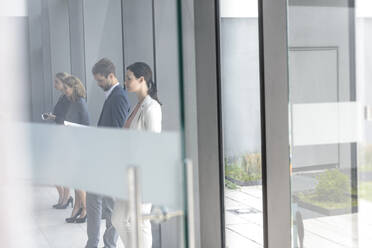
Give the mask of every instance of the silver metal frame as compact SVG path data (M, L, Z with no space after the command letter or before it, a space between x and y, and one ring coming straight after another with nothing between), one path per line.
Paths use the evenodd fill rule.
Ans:
M217 248L223 246L224 242L224 220L222 216L224 211L223 200L223 190L224 186L221 182L220 163L220 153L221 149L219 119L218 86L217 35L217 22L216 18L217 8L215 0L194 1L195 53L196 82L197 122L197 143L195 142L198 148L198 179L199 187L198 198L199 202L200 218L195 221L200 221L200 246ZM186 144L188 138L186 135Z
M195 27L194 6L194 0L181 0L181 8L182 12L181 16L182 20L182 41L183 77L184 85L183 83L184 91L184 113L185 153L185 157L191 159L193 166L193 175L194 179L193 186L193 194L194 196L192 200L194 204L193 207L194 213L193 222L188 224L193 224L195 241L194 239L195 247L197 248L201 247L200 240L200 215L199 206L200 208L199 199L199 162L198 139L198 117L197 98L196 94L197 90L196 75Z
M193 179L194 175L193 168L193 164L191 160L186 158L185 163L186 167L187 185L187 222L188 220L187 226L188 236L187 234L188 244L188 248L195 248L195 226L194 224L195 220L194 199L194 181Z
M262 90L261 95L262 101L263 147L262 152L266 169L263 173L264 205L264 221L265 247L291 247L291 215L289 151L288 118L288 76L287 17L287 0L258 0L260 8L260 57ZM218 95L218 22L218 0L194 1L195 23L196 79L198 83L196 88L197 100L198 135L198 161L201 239L201 247L220 247L224 246L223 191L223 175L220 163L221 141L219 136L220 128L218 120L219 116Z
M287 0L262 0L261 4L261 31L262 57L261 67L263 79L264 99L264 136L266 167L266 183L264 195L266 196L265 237L266 242L265 247L276 248L291 247L291 214L290 181L289 140L288 105L288 54L287 31Z
M265 247L276 248L291 247L291 214L289 150L288 107L288 66L287 27L287 0L258 0L260 8L260 34L262 98L263 144L263 158L267 168L263 173L265 178L263 183L264 193L264 221ZM217 32L218 5L216 0L207 0L205 1L194 1L195 52L196 88L191 91L196 92L197 97L196 101L197 127L192 134L198 133L197 141L193 140L192 145L197 148L197 173L199 185L199 191L195 199L199 200L200 216L195 221L200 221L200 247L222 247L224 243L223 196L220 167L219 151L221 151L219 135L218 114L218 62L217 51L218 47ZM191 142L186 134L186 144ZM187 114L189 106L185 105ZM186 119L186 127L190 124ZM187 43L191 46L191 41Z
M131 240L132 248L142 247L142 209L141 190L139 176L139 167L132 167L128 169L128 183L129 205L129 212L131 227L133 231L131 233Z
M142 220L151 220L157 222L162 222L167 221L174 217L185 216L185 212L182 210L171 212L167 212L166 208L158 208L150 214L146 215L142 215L142 207L140 173L140 169L137 167L132 167L128 169L128 175L127 173L128 181L129 205L129 210L131 227L133 230L131 233L131 243L132 248L142 247ZM194 223L195 219L194 196L193 164L190 159L186 159L185 161L187 185L187 230L188 248L195 248L195 228Z

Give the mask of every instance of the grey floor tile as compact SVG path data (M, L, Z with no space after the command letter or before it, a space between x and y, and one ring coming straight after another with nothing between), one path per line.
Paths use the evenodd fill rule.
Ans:
M49 244L46 238L39 229L36 228L36 229L17 232L12 234L12 236L10 239L12 243L10 247L20 247L41 248L50 248Z
M234 213L232 213L228 211L226 211L225 216L225 221L226 225L235 224L241 224L248 223L248 221L240 216Z
M233 231L250 240L253 241L258 244L263 245L263 227L255 224L250 223L246 223L244 224L229 225L225 228L231 229L229 230Z
M82 229L72 224L68 225L67 223L63 225L43 227L40 228L41 231L45 236L51 248L73 248L84 247L86 240L86 235Z
M227 228L226 231L226 248L263 248L263 246L251 240L250 240L243 236L239 234L234 231Z

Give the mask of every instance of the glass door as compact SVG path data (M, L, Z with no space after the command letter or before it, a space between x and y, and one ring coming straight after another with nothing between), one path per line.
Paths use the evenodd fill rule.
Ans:
M292 169L291 182L292 230L292 247L369 247L371 243L371 220L369 216L371 205L371 176L370 154L371 150L370 125L370 94L371 86L369 81L370 73L370 30L372 7L368 1L288 1L288 44L289 76L290 164Z
M264 243L262 173L261 144L261 103L260 82L259 31L258 0L241 1L219 0L220 66L221 88L221 108L223 144L224 184L224 227L226 247L232 248L237 247L264 247Z
M1 108L2 156L2 191L7 197L9 216L1 225L1 229L5 228L8 235L4 235L6 247L170 247L184 247L188 245L186 234L186 181L184 156L182 82L180 29L178 13L179 0L158 1L138 0L30 0L14 3L13 9L22 8L22 15L8 17L7 22L10 40L2 46L2 56L9 61L8 70L13 76L5 81L13 82L2 99L4 103Z

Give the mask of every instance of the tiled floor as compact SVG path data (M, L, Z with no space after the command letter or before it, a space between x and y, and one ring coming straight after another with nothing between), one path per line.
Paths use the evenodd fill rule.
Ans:
M251 186L249 187L242 187L237 190L225 190L226 228L226 243L228 248L241 248L245 247L250 248L250 247L255 248L263 247L263 229L262 206L262 190L260 186Z
M57 191L51 187L33 187L32 192L33 205L34 207L32 211L33 215L31 220L33 224L33 228L30 228L26 233L22 231L22 244L25 243L23 239L30 239L29 244L35 244L31 247L40 248L84 248L87 239L86 230L86 224L69 224L65 223L65 218L71 214L71 208L64 210L56 210L51 207L58 199ZM120 248L124 247L120 239L119 238L118 247ZM101 228L105 228L105 224L103 220ZM99 247L103 247L102 237ZM102 230L100 235L102 236Z
M57 193L55 189L51 187L38 187L32 187L33 210L31 220L31 225L22 227L18 232L13 233L14 237L12 239L15 243L14 247L24 247L24 244L29 244L28 247L43 248L83 248L86 241L86 224L68 224L63 220L70 215L72 209L60 210L56 210L51 207L57 200ZM309 218L304 220L305 232L305 248L319 247L336 248L357 248L371 247L372 241L372 235L370 235L372 228L372 202L360 200L359 209L359 214ZM237 190L226 190L226 239L228 248L258 248L263 247L263 234L262 205L261 194L262 190L260 186L251 186L249 187L242 187ZM119 238L118 247L124 248ZM102 238L99 247L103 247ZM102 229L105 227L103 220Z
M359 213L334 216L311 217L304 220L305 235L304 242L305 248L321 247L334 248L368 248L372 247L372 235L370 235L372 228L372 203L359 198ZM262 200L262 190L260 186L251 186L249 187L242 187L236 190L225 190L226 224L226 240L228 248L263 247ZM319 216L319 214L314 213L309 216ZM302 212L307 210L300 209Z

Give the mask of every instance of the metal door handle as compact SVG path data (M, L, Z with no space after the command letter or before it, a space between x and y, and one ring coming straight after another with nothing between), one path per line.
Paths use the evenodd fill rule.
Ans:
M129 203L129 207L130 217L132 221L132 226L133 230L131 238L132 238L132 248L142 247L142 231L141 226L143 220L152 220L156 222L163 222L175 217L183 216L186 214L181 210L172 212L168 212L164 207L155 208L151 214L147 215L142 215L141 210L142 205L140 184L139 173L139 167L132 167L128 169L128 183ZM187 214L188 244L188 248L194 248L195 246L194 211L193 169L193 165L191 159L186 159L185 162L187 180L186 184L187 190Z
M128 169L128 183L129 205L129 213L133 230L131 233L131 239L132 247L130 248L135 248L142 247L142 218L141 208L142 204L141 195L140 183L139 174L139 167L132 167Z
M151 214L143 215L142 218L144 220L149 220L158 223L164 222L176 217L183 216L184 216L184 211L180 210L178 211L168 212L166 208L162 207L157 207L153 209Z

